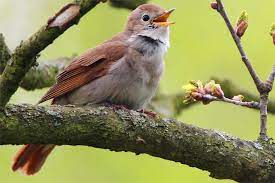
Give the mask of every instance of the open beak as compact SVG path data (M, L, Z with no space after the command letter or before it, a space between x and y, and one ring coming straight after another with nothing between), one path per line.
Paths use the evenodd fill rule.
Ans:
M175 22L168 22L168 19L173 11L176 9L174 8L172 9L168 11L167 11L158 17L153 20L154 23L160 26L164 26L164 27L168 26L172 24L175 24Z

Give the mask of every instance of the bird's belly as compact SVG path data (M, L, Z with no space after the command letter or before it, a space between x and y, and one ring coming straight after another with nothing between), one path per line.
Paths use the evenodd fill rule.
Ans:
M119 66L120 70L119 71L113 70L115 71L110 73L117 82L117 88L114 90L109 98L110 102L117 104L125 105L132 109L139 109L144 107L151 99L154 95L157 89L162 72L163 69L162 62L154 67L151 66L148 71L148 65L141 64L139 65L131 65L123 64L123 66Z
M131 68L124 64L124 66L118 65L117 69L115 68L107 74L77 89L66 96L66 100L68 100L68 103L78 105L84 105L88 103L92 103L96 104L103 103L107 102L119 105L124 105L131 109L139 109L144 107L150 100L154 95L158 86L159 81L162 71L162 67L155 72L149 71L149 72L141 68L137 70Z
M127 81L123 85L119 87L114 91L109 99L110 102L113 103L118 104L125 105L132 109L139 109L144 107L150 100L153 96L157 88L157 83L153 85L149 85L141 78L135 78L135 79Z

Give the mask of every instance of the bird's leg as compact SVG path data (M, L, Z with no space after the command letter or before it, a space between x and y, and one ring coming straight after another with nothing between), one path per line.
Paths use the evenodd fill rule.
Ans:
M140 109L136 111L142 113L143 113L153 118L155 118L157 115L158 114L152 111L148 111L144 109Z
M116 110L120 110L118 109L125 110L131 110L125 105L111 104L111 107Z
M124 105L114 104L110 102L106 102L102 104L105 105L103 106L110 107L115 110L120 110L118 109L127 110L131 110L127 107L129 106Z

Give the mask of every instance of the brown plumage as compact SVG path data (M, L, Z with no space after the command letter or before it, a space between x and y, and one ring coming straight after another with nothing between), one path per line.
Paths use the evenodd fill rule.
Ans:
M108 70L112 64L120 59L124 55L127 50L127 45L120 41L115 41L113 42L108 42L101 45L95 48L89 50L83 54L78 58L72 61L72 62L63 72L59 74L57 78L57 82L42 98L38 103L41 103L50 99L59 97L94 80L106 74Z
M166 21L173 10L167 11L158 6L150 4L140 5L136 10L134 10L129 18L124 32L118 34L111 39L92 49L90 49L74 60L63 72L58 75L56 84L52 86L48 92L43 96L39 103L52 99L52 104L57 104L61 105L66 104L84 105L87 103L100 103L109 102L120 105L125 105L131 109L139 109L145 106L153 96L158 86L163 69L163 58L166 51L169 46L169 25L173 23ZM32 175L39 171L50 153L54 149L55 145L27 144L15 156L12 171L20 170L27 175Z

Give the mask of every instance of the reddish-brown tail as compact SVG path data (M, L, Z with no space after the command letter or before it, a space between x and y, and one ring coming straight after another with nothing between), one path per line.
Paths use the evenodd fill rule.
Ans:
M32 175L36 173L40 170L46 159L55 146L56 145L40 145L29 144L25 145L19 150L14 159L14 162L12 166L12 170L14 171L21 170L24 174L28 175Z

